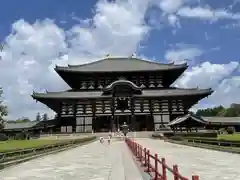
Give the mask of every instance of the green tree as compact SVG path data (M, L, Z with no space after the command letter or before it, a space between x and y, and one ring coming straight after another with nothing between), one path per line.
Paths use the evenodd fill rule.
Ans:
M224 108L223 106L216 106L218 107L203 109L199 109L196 113L196 115L201 116L210 116L208 117L214 116L229 117L233 117L240 116L240 110L239 110L236 108L232 107L228 108Z
M15 122L19 123L18 122L20 123L25 122L30 122L30 119L26 117L24 117L17 119Z
M237 110L233 108L227 108L225 112L224 117L234 117L238 116Z
M39 112L38 112L36 116L36 121L39 121L37 122L41 121L41 116Z
M8 115L7 106L6 107L3 103L3 98L2 97L3 93L3 89L1 87L0 90L0 129L1 131L4 127L4 124L5 122L3 118L3 117Z
M48 116L47 113L44 113L42 117L43 122L44 121L47 121L48 120Z

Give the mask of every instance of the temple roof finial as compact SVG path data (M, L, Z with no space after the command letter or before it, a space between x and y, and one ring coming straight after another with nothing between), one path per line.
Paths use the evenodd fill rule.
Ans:
M107 58L111 55L108 53L104 56Z

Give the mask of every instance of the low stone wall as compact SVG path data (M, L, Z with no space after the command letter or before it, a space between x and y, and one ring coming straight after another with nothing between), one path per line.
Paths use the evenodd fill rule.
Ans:
M169 140L164 140L167 142L183 145L194 147L207 149L219 151L225 152L232 153L240 154L240 148L228 146L229 147L223 146L214 145L204 144L191 142L183 141L176 141L168 139Z
M0 169L1 169L17 164L33 159L38 158L38 157L50 154L55 153L62 151L79 146L80 145L86 144L96 140L96 137L94 136L90 136L92 137L87 137L71 140L54 144L50 145L45 145L40 147L15 151L10 151L3 153L0 154Z

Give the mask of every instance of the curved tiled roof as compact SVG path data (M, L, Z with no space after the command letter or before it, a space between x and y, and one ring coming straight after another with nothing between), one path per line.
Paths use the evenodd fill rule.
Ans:
M127 57L129 58L107 58L89 63L88 64L76 65L69 65L66 67L56 66L55 70L58 71L82 72L116 72L137 71L149 71L166 70L181 69L185 69L188 67L186 63L182 64L176 65L172 63L168 64L164 64L151 61L144 60L136 58L131 58Z
M217 117L202 117L202 118L210 123L214 124L215 123L219 124L220 123L224 123L228 124L226 123L232 124L230 123L235 124L233 123L238 124L240 124L240 117L219 117L215 116Z
M36 127L39 127L48 126L48 127L56 125L57 122L59 122L55 119L51 119L46 121L42 121L36 122L38 121L24 122L6 122L5 125L4 130L15 130L28 129Z
M121 79L116 81L115 81L109 85L102 89L104 93L105 92L110 91L115 87L119 85L127 85L129 86L136 91L141 92L142 88L138 86L132 82L128 80Z
M173 88L169 89L164 89L146 90L142 90L142 94L133 95L136 97L161 97L178 96L182 96L201 95L209 95L213 92L212 89L184 89ZM73 92L67 91L64 91L60 92L54 92L42 93L38 93L34 92L31 96L35 99L69 99L84 98L88 99L89 98L98 98L112 96L110 95L104 95L103 96L102 91L71 91Z
M203 118L195 116L189 113L190 114L187 114L183 116L179 117L168 123L168 126L172 126L177 125L182 123L190 118L192 120L204 125L207 124L207 120L206 122Z
M6 122L5 125L4 130L17 129L25 129L30 128L36 125L38 122L32 121L34 122L10 122L12 123Z

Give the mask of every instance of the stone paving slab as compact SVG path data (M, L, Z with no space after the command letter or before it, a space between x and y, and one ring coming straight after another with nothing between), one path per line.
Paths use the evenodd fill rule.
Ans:
M136 164L134 161L132 154L126 144L123 145L125 146L122 146L123 165L125 173L124 172L125 176L125 180L143 180L143 177Z
M195 174L199 175L201 180L240 180L240 169L239 171L240 163L240 155L223 152L209 150L207 149L198 148L186 146L165 142L161 140L143 139L137 139L136 137L135 141L140 144L144 147L149 148L152 153L157 153L161 157L165 157L167 164L171 166L175 164L179 164L179 169L182 175L185 176L190 177ZM168 178L169 180L173 179L172 175L168 172Z
M130 154L127 147L123 141L113 141L110 145L106 144L101 144L97 141L90 144L82 146L52 155L47 156L33 160L11 167L4 169L0 172L0 180L128 180L130 176L131 180L141 180L140 172L138 172L132 159L129 158ZM127 168L123 167L127 164Z

